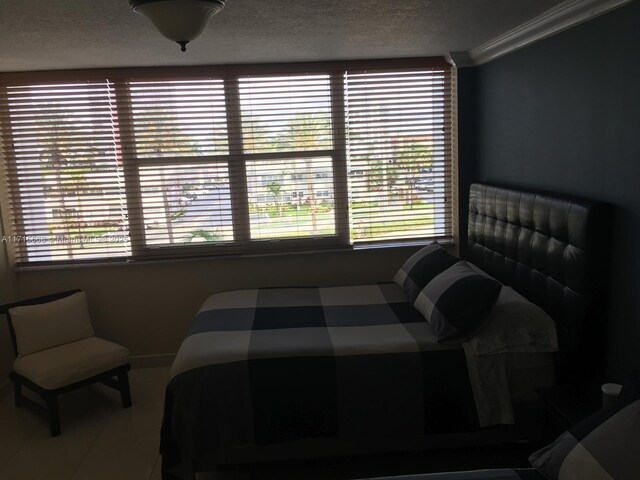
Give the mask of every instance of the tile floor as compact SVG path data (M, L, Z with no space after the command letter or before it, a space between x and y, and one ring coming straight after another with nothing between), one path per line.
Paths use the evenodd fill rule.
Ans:
M133 403L131 409L122 409L118 392L101 385L92 386L60 397L62 435L51 438L47 422L24 407L15 408L12 395L0 400L0 480L160 480L159 433L161 424L164 389L169 367L132 370L130 375ZM263 464L198 475L198 480L336 480L444 471L489 468L527 466L526 458L531 448L519 446L508 449L478 449L467 451L440 451L382 455L356 458Z
M130 371L133 406L129 409L122 409L118 392L101 385L97 385L61 396L60 400L62 435L52 438L46 421L26 408L15 408L12 395L4 398L0 404L0 480L100 480L104 479L137 480L160 480L159 439L164 389L169 368L150 368Z

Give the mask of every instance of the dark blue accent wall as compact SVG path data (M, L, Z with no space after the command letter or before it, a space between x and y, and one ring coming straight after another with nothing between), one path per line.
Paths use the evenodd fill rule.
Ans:
M640 0L464 73L461 68L460 103L461 130L460 165L466 176L461 177L461 190L469 181L469 172L475 180L565 193L606 201L614 206L613 249L611 257L610 299L605 319L605 371L609 379L619 380L633 368L640 368ZM463 100L470 103L468 107L462 107ZM462 120L464 114L472 117Z
M467 222L470 184L476 180L476 164L475 160L477 151L476 136L477 130L476 119L477 106L476 102L477 68L466 68L458 70L458 136L459 140L458 151L459 158L458 169L459 213L459 242L461 253L464 254L467 238Z

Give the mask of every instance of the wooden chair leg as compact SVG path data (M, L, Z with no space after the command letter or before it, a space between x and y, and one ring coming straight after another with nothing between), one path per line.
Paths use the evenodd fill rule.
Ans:
M51 435L53 437L60 435L61 431L59 409L57 396L51 396L46 398L47 408L49 416Z
M123 408L127 408L131 407L132 403L131 397L130 386L128 377L128 373L126 371L118 375L119 388L121 395L121 399Z
M21 400L22 392L22 386L18 381L14 380L14 398L15 406L19 408L22 404Z

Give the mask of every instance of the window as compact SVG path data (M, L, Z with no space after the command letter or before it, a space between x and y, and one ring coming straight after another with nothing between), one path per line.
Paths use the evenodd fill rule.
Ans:
M13 209L16 254L19 261L34 263L62 259L82 260L109 257L127 257L131 252L129 236L126 232L127 218L123 167L119 154L117 122L113 112L114 84L106 80L93 82L6 86L3 116L9 115L9 122L3 128L3 154Z
M18 264L39 264L335 248L367 243L452 238L452 83L450 67L441 58L286 65L13 74L0 74L0 112L2 151L11 204L11 243Z
M238 147L251 156L245 163L249 214L249 239L254 240L307 238L311 237L336 236L336 222L333 179L334 147L332 129L331 75L281 75L250 77L241 77L239 81L239 93L242 124L242 132Z
M451 165L450 124L450 104L443 100L449 93L449 87L442 78L429 71L411 71L407 72L383 72L347 74L346 80L348 139L349 143L351 236L353 242L369 240L396 240L419 237L426 238L441 237L449 235Z

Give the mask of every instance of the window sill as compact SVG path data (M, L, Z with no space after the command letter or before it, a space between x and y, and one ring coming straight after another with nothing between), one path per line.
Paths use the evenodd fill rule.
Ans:
M372 242L341 247L310 249L294 251L285 251L246 253L235 253L224 255L210 255L157 258L159 257L107 261L101 260L61 264L23 265L14 267L17 273L23 272L56 270L66 270L84 268L96 268L117 267L139 265L137 266L175 263L211 261L244 258L252 258L299 255L313 255L335 253L362 252L369 251L421 247L434 242L434 240L423 240L399 242ZM454 238L436 240L442 245L455 246Z

